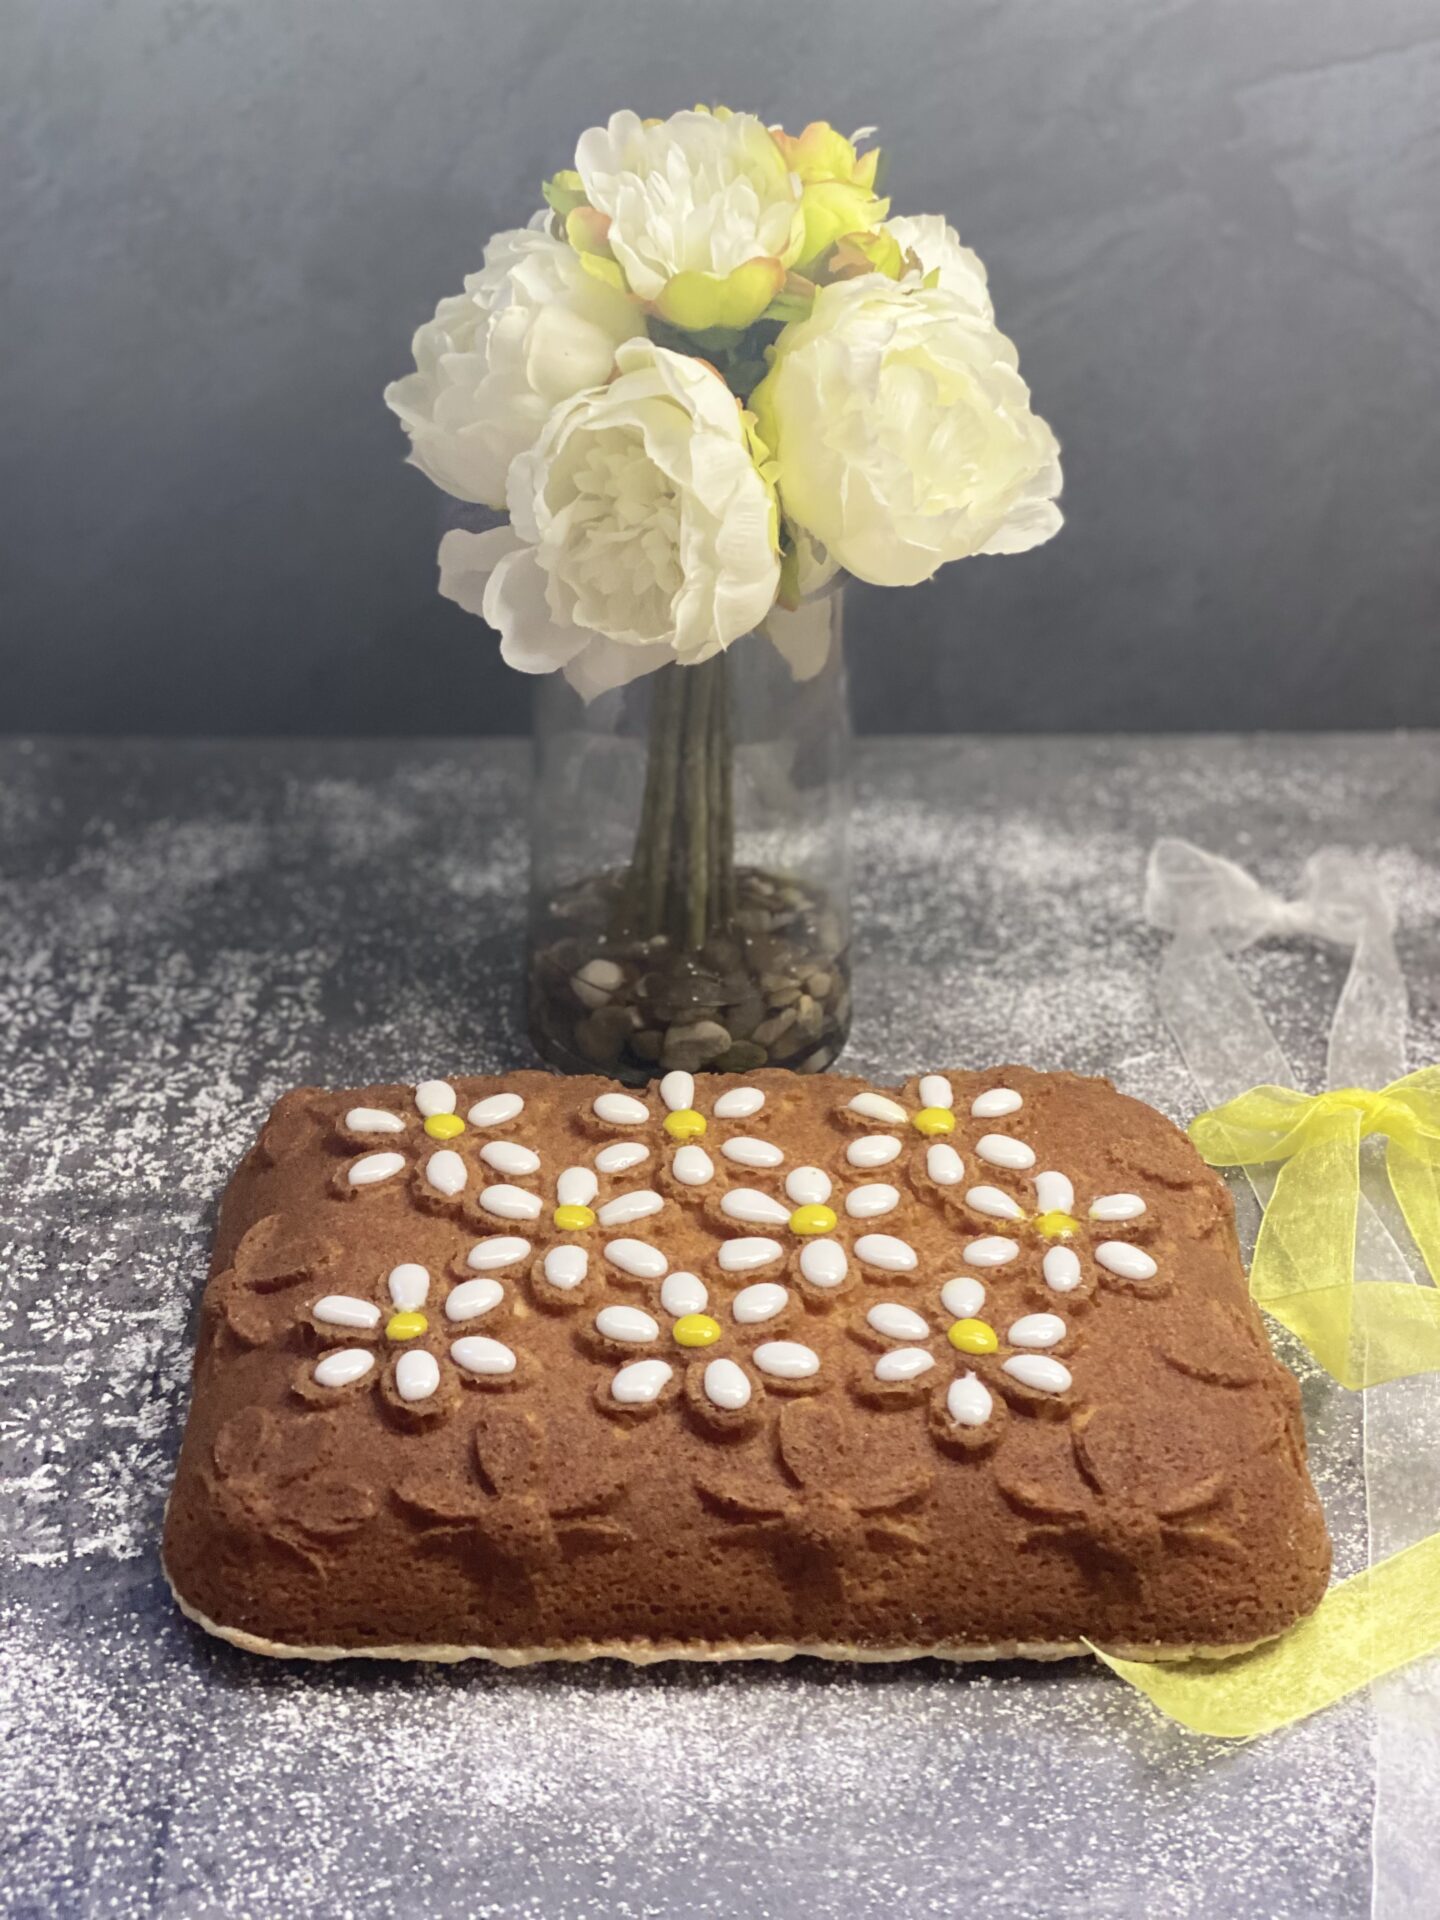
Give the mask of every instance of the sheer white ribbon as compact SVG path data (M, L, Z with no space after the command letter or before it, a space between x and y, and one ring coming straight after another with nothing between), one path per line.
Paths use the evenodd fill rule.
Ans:
M1321 850L1305 864L1300 893L1291 901L1271 894L1235 863L1177 839L1161 839L1151 851L1144 908L1152 923L1173 934L1156 983L1161 1010L1207 1106L1219 1105L1258 1084L1298 1085L1294 1070L1230 956L1265 938L1308 936L1351 950L1350 970L1331 1025L1325 1086L1379 1089L1404 1075L1408 999L1394 941L1395 914L1380 882L1360 857L1342 849ZM1430 1660L1378 1683L1370 1691L1376 1722L1376 1798L1373 1828L1372 1911L1376 1920L1393 1920L1435 1911L1434 1812L1440 1781L1440 1662ZM1369 1558L1374 1563L1440 1528L1440 1391L1431 1375L1371 1387L1362 1397ZM1383 1171L1367 1151L1362 1157L1362 1197L1357 1228L1357 1280L1417 1280ZM1276 1176L1264 1167L1247 1170L1262 1206L1268 1199Z

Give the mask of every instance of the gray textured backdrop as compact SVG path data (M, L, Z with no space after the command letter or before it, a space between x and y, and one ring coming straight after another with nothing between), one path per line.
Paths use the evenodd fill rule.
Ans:
M1066 533L1036 556L961 566L908 596L857 593L851 619L859 723L876 729L1326 726L1440 722L1435 632L1440 464L1440 0L732 0L510 0L9 0L0 46L0 244L5 350L0 357L1 727L183 731L443 731L524 724L526 690L499 667L487 632L433 594L437 496L401 462L400 432L379 402L417 320L477 262L486 234L529 215L541 175L566 161L576 131L622 103L657 112L716 97L775 118L881 124L899 205L948 212L989 263L1002 321L1067 452Z

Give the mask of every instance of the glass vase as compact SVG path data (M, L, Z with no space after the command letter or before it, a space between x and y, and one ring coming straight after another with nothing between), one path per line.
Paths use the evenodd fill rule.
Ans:
M585 704L557 673L538 683L535 716L528 969L529 1031L542 1058L562 1070L603 1073L636 1084L670 1069L744 1071L774 1065L811 1073L828 1067L844 1045L850 1020L848 840L851 744L838 589L802 610L809 634L801 679L764 632L751 633L700 666L670 665Z

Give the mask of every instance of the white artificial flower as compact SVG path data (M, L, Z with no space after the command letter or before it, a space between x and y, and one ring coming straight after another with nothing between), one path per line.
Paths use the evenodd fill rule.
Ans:
M440 543L441 592L500 631L502 657L519 671L543 673L559 669L587 699L674 661L696 665L759 625L774 603L779 574L773 498L752 457L738 402L718 374L704 362L637 338L617 349L617 374L608 384L576 395L555 409L534 449L514 461L507 495L512 525L479 535L453 530Z
M464 293L441 300L433 320L418 329L412 346L418 371L388 386L384 398L411 435L411 460L436 484L459 499L497 508L504 505L507 473L514 457L532 447L553 407L580 390L602 383L613 370L615 349L623 341L644 332L644 316L632 298L588 273L572 248L554 237L547 212L536 215L529 228L498 233L486 247L482 272L466 277Z
M748 326L769 302L803 243L802 187L771 132L754 115L724 112L685 111L649 125L629 111L615 113L606 126L588 129L578 141L575 165L590 205L608 220L608 243L633 292L680 326Z
M988 289L986 269L976 252L962 244L957 231L939 215L897 216L884 222L881 230L897 242L903 254L914 255L923 277L934 275L940 289L966 304L987 319L993 319L993 307Z
M821 288L809 316L787 327L776 342L771 369L751 398L762 436L773 455L781 503L789 520L826 550L829 560L875 585L910 585L929 578L943 563L977 553L1018 553L1051 538L1062 522L1054 501L1061 487L1058 443L1046 423L1032 412L1013 343L986 317L945 289L871 274Z

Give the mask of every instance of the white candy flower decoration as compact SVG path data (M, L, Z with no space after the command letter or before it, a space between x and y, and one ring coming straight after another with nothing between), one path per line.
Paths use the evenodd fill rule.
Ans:
M335 1396L363 1382L386 1383L402 1403L418 1412L444 1411L444 1358L476 1385L506 1384L516 1375L517 1357L511 1346L479 1330L487 1317L503 1304L506 1289L497 1279L476 1277L450 1287L438 1317L432 1308L432 1276L422 1264L404 1263L394 1266L386 1277L384 1303L365 1294L330 1293L312 1302L302 1316L325 1351L308 1368L308 1389ZM381 1361L387 1353L390 1364L382 1370Z
M520 671L542 673L559 669L587 699L674 661L697 665L757 626L773 603L779 574L773 501L750 455L739 405L718 375L699 360L635 339L617 350L618 375L608 386L582 393L555 410L535 450L515 460L509 482L511 526L479 535L452 530L441 543L441 591L500 630L502 657Z
M549 210L537 214L528 228L497 233L485 249L483 271L466 277L463 293L445 298L413 338L416 371L386 387L384 398L411 436L411 460L438 486L462 500L502 509L511 462L534 445L554 407L584 389L603 384L613 372L616 347L646 330L642 311L628 295L587 273L579 254L555 235Z
M1019 553L1050 538L1061 526L1059 446L1046 423L1032 412L1014 346L985 316L951 291L869 274L820 289L809 317L786 328L775 345L772 368L751 397L762 437L773 454L785 514L835 561L863 580L885 586L925 581L944 563L975 554Z

